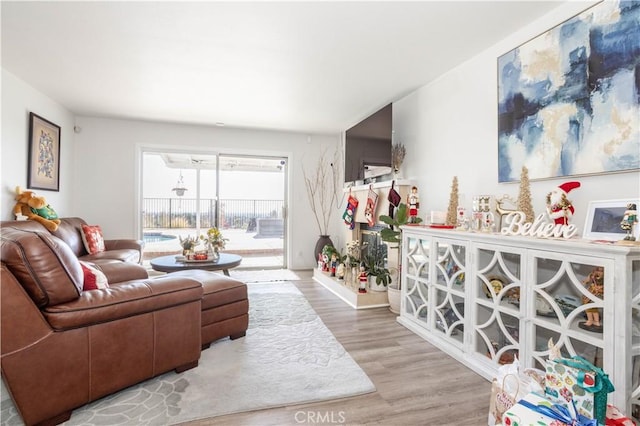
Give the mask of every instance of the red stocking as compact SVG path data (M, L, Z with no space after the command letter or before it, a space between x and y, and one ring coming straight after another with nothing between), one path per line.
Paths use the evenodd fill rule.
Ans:
M368 194L367 203L365 211L365 217L369 225L370 226L374 226L376 222L376 216L375 214L377 206L378 198L378 194L370 187Z

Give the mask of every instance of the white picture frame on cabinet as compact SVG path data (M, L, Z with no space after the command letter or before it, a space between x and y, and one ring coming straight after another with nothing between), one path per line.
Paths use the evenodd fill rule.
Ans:
M640 200L636 199L619 199L617 200L589 201L586 219L583 234L584 239L594 240L617 241L623 240L628 233L620 227L629 203L633 203L636 207L640 204ZM636 223L633 229L633 234L637 241L639 238L640 228L640 224Z

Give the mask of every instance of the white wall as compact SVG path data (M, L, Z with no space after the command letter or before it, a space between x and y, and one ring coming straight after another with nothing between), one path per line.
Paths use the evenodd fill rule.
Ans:
M340 135L310 135L295 133L238 129L87 117L77 117L77 125L82 129L76 136L76 157L82 160L77 162L76 173L79 178L75 183L74 214L101 225L106 235L113 237L137 236L138 179L139 161L137 155L141 146L237 154L280 155L289 157L289 191L290 197L289 218L289 267L293 269L307 269L316 265L313 259L313 249L319 233L310 209L302 176L302 166L314 168L319 154L324 147L332 152L340 140ZM338 211L336 211L332 235L338 235Z
M442 76L434 82L425 86L393 104L395 141L404 143L408 154L401 171L405 177L415 179L418 185L421 203L420 215L425 218L430 210L447 210L453 176L458 176L460 203L470 210L473 195L511 195L515 200L519 191L519 183L499 184L497 170L497 57L571 17L588 7L589 3L581 2L567 2L547 15ZM536 181L531 182L533 206L536 214L545 213L545 195L564 181L579 180L583 186L570 192L569 197L576 209L573 222L582 231L589 201L640 197L640 174L636 172Z
M2 220L11 220L15 218L12 213L15 202L15 189L17 185L27 190L27 170L29 123L29 113L33 112L61 127L60 160L60 191L34 190L37 195L44 196L60 216L67 216L73 213L71 208L72 196L72 184L74 177L74 135L73 131L74 123L74 116L70 111L8 72L2 69L1 94L2 109L1 114L1 146L0 159L1 169L0 173L1 179L0 216Z
M100 223L110 237L135 237L137 230L137 150L139 145L208 150L221 152L288 155L290 159L290 267L296 269L313 267L312 252L318 233L307 199L302 177L302 167L312 168L322 148L339 145L340 135L313 135L309 144L305 134L236 129L85 117L76 117L68 110L3 69L2 74L2 136L1 147L2 219L10 219L15 185L26 186L27 160L28 114L31 110L62 127L60 192L40 191L61 216L81 216L94 223ZM404 177L415 179L420 189L421 214L424 218L429 210L447 209L452 177L458 175L462 203L470 208L473 195L485 194L518 196L518 184L497 184L497 57L588 7L586 2L567 2L552 12L444 75L436 81L393 103L395 140L405 143L408 153L402 172ZM574 222L582 228L588 201L640 196L640 174L635 172L584 177L579 177L583 187L569 193L577 209ZM531 182L535 212L544 212L544 195L569 178ZM336 206L331 235L338 248L342 245L342 221L340 217L345 205ZM73 133L74 123L82 129L78 135Z

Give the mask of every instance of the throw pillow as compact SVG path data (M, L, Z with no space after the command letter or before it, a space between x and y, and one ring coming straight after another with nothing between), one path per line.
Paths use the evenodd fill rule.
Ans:
M109 287L106 276L103 272L98 269L92 264L84 261L80 261L81 266L84 274L84 279L83 290L86 291L88 290L105 289Z
M96 225L92 226L83 224L82 227L82 236L83 242L87 252L90 254L94 254L105 251L105 247L103 235L100 226Z

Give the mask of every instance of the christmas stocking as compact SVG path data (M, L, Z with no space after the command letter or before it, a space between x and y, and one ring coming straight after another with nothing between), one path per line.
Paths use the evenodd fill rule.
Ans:
M369 225L370 226L374 226L376 222L375 214L377 206L378 198L378 194L370 187L368 194L367 203L365 210L365 217Z
M394 213L395 209L399 204L401 200L401 197L399 193L394 189L395 181L392 181L392 186L390 190L388 195L389 207L389 215L392 219L394 217Z
M349 194L347 207L342 217L346 225L348 225L349 229L353 230L355 227L355 223L354 218L357 206L358 206L359 202L356 198Z

